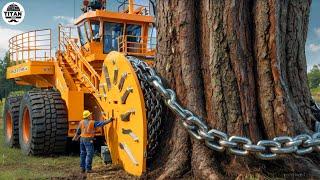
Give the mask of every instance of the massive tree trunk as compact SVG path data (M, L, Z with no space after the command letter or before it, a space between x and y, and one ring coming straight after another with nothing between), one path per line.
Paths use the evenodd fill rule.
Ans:
M311 95L308 88L306 67L305 46L311 0L165 0L157 0L157 37L158 43L156 68L166 85L176 91L179 102L184 106L205 119L210 127L226 132L229 136L234 135L249 137L255 144L262 139L271 139L277 136L287 135L292 136L302 133L313 133L315 119L310 110ZM164 132L161 151L150 176L162 179L189 176L206 179L216 179L226 177L239 178L253 176L257 177L272 176L278 177L299 175L304 177L320 176L318 155L311 155L302 157L294 155L283 156L278 160L266 161L260 160L252 156L242 157L213 151L206 147L203 142L192 139L180 122L181 118L175 115L168 108L164 114Z

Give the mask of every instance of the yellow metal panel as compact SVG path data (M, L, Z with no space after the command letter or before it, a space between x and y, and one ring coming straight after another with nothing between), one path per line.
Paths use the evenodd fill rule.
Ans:
M55 87L59 90L61 94L63 99L66 99L67 97L66 92L70 91L69 90L69 89L65 80L63 73L60 68L58 62L56 62L54 63L55 67Z
M48 88L53 87L52 78L52 76L50 75L24 75L26 76L22 76L17 79L15 79L16 84L23 85L31 85L40 88Z
M82 115L84 108L84 93L80 91L68 91L67 94L67 99L65 99L67 107L68 113L68 121L72 124L69 124L68 138L69 137L73 137L79 121L82 120Z
M33 61L29 61L27 62L9 67L8 66L7 73L7 79L9 79L26 76L29 75L53 75L54 73L54 62L49 62Z
M15 79L15 83L18 85L26 85L24 86L29 85L33 85L27 82L22 79L16 80L18 79Z
M98 60L104 60L106 56L106 54L102 54L96 53L94 54L93 54L86 56L86 60L89 62L95 61Z
M84 93L80 91L68 91L68 95L66 101L65 99L68 109L68 117L69 121L73 121L78 120L79 122L82 118L82 114L84 109Z
M105 127L105 135L111 154L113 163L121 165L128 172L134 175L140 176L146 169L146 156L147 134L147 123L144 99L142 91L137 77L130 63L123 54L116 52L112 52L107 55L103 65L108 69L102 72L100 87L100 94L102 95L100 103L101 107L106 113L108 117L114 117L115 119L113 122ZM120 116L126 113L126 112L134 111L134 113L130 115L129 121L123 121ZM122 88L119 89L119 83L122 75L127 74ZM132 89L129 94L124 104L122 102L122 98L127 90ZM130 130L137 138L137 140L128 134L123 132L125 130ZM118 74L116 79L114 74Z
M85 57L88 62L94 61L97 60L104 60L106 58L106 54L103 53L103 43L101 42L89 42L91 43L87 43L84 47L86 50L83 51Z
M63 100L65 100L67 108L68 114L68 121L72 123L68 125L70 126L69 127L68 136L70 137L74 135L74 129L76 129L77 124L71 122L77 122L81 120L82 118L82 113L84 109L84 93L81 91L70 91L70 90L63 74L57 62L55 62L56 69L55 72L55 86L59 91L61 94Z

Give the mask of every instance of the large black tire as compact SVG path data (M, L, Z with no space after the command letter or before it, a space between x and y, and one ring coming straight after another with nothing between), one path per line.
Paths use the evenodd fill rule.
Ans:
M19 113L20 103L22 96L18 96L14 97L10 97L6 98L3 114L3 125L5 140L5 145L9 147L19 147Z
M19 122L19 141L21 149L24 154L31 155L39 155L52 154L63 153L66 149L68 129L67 113L66 106L64 101L61 97L60 93L55 91L49 90L40 90L36 91L30 91L25 94L21 101L20 109Z
M161 116L164 104L162 100L161 101L161 96L154 87L151 86L147 81L144 74L147 73L141 66L135 63L137 61L142 61L132 56L127 56L127 57L130 61L133 67L140 82L140 86L142 89L145 104L147 119L147 142L148 140L147 149L147 166L150 167L153 163L154 159L157 155L160 139L162 135L163 129L163 124L161 120Z

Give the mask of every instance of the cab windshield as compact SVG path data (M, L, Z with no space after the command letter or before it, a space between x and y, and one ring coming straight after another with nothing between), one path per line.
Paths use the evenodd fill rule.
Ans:
M88 39L86 33L84 24L83 24L78 27L79 37L81 45L83 45L87 43L88 41Z
M108 53L111 51L118 50L118 37L122 35L123 33L124 26L122 23L118 23L104 22L104 46L103 44L104 53Z
M139 25L128 24L126 25L126 29L127 41L130 42L140 42L141 40L141 26Z
M93 39L95 41L100 41L99 33L100 27L100 22L98 21L92 21L91 24Z

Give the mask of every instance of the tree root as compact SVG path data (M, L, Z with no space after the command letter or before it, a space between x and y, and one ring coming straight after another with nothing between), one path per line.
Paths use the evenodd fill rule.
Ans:
M223 175L219 172L222 171L218 168L220 167L219 162L211 155L213 154L210 150L203 146L203 144L197 141L193 141L192 148L192 157L191 162L193 174L197 179L211 179L213 180L218 179L223 179Z
M158 178L158 179L162 179L175 178L181 177L189 171L190 171L190 141L187 130L186 132L181 126L181 125L176 122L174 125L179 127L174 128L173 136L168 144L172 144L173 148L169 155L167 160L165 162L163 170ZM172 140L176 140L173 143Z

